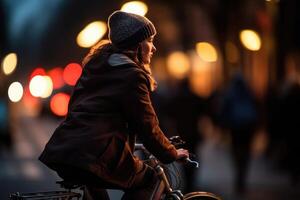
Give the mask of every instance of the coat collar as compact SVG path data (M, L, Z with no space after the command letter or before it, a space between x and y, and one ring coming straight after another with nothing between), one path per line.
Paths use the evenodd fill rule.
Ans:
M127 56L123 54L117 53L115 53L111 55L110 56L108 60L109 65L113 66L117 66L127 64L132 64L136 65L136 63L131 59Z

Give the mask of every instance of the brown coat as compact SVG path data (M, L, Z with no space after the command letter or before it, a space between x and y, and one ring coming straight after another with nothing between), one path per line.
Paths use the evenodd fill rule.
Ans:
M100 65L96 63L92 63L88 64L84 67L82 75L76 85L69 104L69 111L66 118L55 131L45 148L39 159L53 170L62 165L72 166L90 171L102 179L118 186L128 188L130 187L135 176L142 169L142 162L133 155L133 150L136 136L140 139L148 150L152 153L161 161L165 163L169 163L175 160L177 155L175 148L167 139L159 127L159 122L152 106L149 94L149 82L146 73L136 65L130 64L125 64L117 66L110 66L107 61Z

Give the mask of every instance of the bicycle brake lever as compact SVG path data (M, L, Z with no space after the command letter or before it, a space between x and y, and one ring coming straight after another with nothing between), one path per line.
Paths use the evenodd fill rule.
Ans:
M196 161L191 160L190 158L186 158L186 161L191 164L197 168L199 168L199 163Z

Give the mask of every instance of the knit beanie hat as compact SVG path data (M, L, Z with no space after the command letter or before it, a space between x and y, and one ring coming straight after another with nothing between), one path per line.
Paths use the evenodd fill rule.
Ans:
M127 48L131 47L156 34L156 30L153 24L150 20L145 17L138 15L121 11L115 11L109 16L108 21L108 26L109 32L108 36L113 45L119 48Z

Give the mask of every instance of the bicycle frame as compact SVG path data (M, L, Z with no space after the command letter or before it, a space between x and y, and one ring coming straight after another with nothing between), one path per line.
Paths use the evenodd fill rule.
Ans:
M155 200L161 199L161 198L165 193L165 198L170 197L168 198L174 197L171 199L179 199L177 200L183 199L183 195L180 190L174 190L172 189L168 179L163 168L158 164L157 164L154 169L155 169L156 173L161 181L158 182L156 187L152 196L152 199Z
M153 155L149 153L145 147L141 144L135 144L135 151L140 150L150 159L156 173L159 179L155 187L155 189L152 195L151 199L154 200L161 200L162 198L166 199L170 199L179 200L183 199L183 195L181 191L179 190L173 190L167 177L163 167L162 167L160 163ZM198 163L196 161L192 161L188 159L188 162L197 163L197 167L198 167Z
M144 144L135 144L135 151L140 150L150 159L156 173L160 181L157 182L156 186L151 198L153 200L189 200L195 199L216 200L221 200L221 198L220 198L214 194L207 192L194 192L183 195L181 191L179 190L173 190L167 177L163 167L162 166L158 160L150 153L147 150L143 145ZM188 158L185 161L196 166L198 168L199 164L197 161L193 161Z

